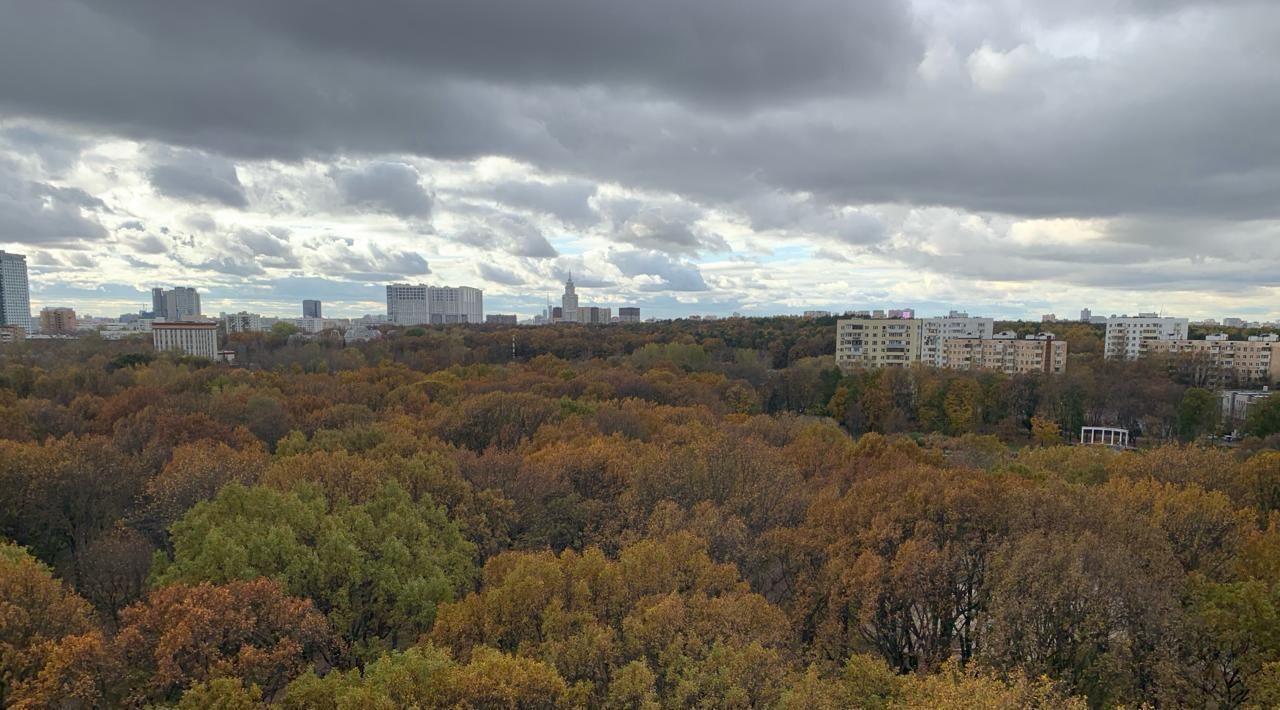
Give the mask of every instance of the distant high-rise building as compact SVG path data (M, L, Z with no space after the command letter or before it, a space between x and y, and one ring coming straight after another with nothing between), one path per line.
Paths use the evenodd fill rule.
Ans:
M0 326L8 326L22 328L24 333L31 334L32 324L26 256L0 251Z
M196 320L202 317L200 297L197 291L190 287L176 287L169 290L158 288L152 288L153 312L154 318L162 318L169 322Z
M639 307L621 307L619 310L618 320L622 323L636 323L640 322L641 316Z
M302 316L305 318L322 318L322 304L320 300L303 300L303 311Z
M152 330L154 349L159 352L176 351L193 356L216 360L218 356L217 324L201 322L158 322L152 324Z
M451 324L483 323L483 291L472 287L437 287L421 285L394 284L386 287L388 321L398 325Z
M1081 310L1080 317L1080 321L1086 323L1091 322L1092 316L1091 310L1089 308L1085 308Z
M565 290L562 296L561 319L570 322L578 322L578 308L579 302L574 283L570 274L565 284Z
M485 316L485 323L494 325L513 326L518 324L518 316L513 314L489 314Z
M1104 340L1104 358L1109 359L1136 360L1146 349L1150 341L1186 340L1188 336L1188 318L1164 318L1155 313L1141 313L1137 317L1121 316L1107 319Z
M40 331L46 335L73 335L78 331L76 312L70 308L60 308L48 307L43 309L40 314Z

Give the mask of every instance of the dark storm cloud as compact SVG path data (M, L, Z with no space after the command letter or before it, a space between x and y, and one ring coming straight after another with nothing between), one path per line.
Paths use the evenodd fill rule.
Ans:
M610 251L609 259L625 276L632 277L648 276L660 279L660 283L652 283L641 286L641 290L652 291L704 291L708 288L697 266L686 262L677 261L657 251Z
M107 209L101 201L76 188L65 188L27 179L16 171L16 167L0 157L0 242L12 242L26 244L73 246L84 240L94 240L106 237L107 233L94 215L94 211Z
M557 257L558 253L538 227L522 217L511 215L495 213L486 216L481 226L474 226L464 230L455 236L455 241L484 249L499 250L515 256L543 259Z
M347 206L395 215L407 219L430 219L434 201L422 186L420 173L411 166L400 163L379 162L356 168L340 168L332 171L331 175Z
M248 202L234 163L223 158L189 151L181 151L164 157L148 170L148 178L152 186L159 194L184 201L214 203L239 208L248 207Z
M1031 279L1065 263L1101 263L1107 268L1070 275L1082 282L1116 270L1104 260L1142 255L1105 245L1068 255L1003 252L981 240L961 250L900 239L860 205L895 204L1031 217L1104 217L1143 222L1211 221L1201 236L1146 228L1105 238L1158 248L1167 259L1196 259L1206 241L1230 254L1247 253L1255 238L1230 223L1280 219L1280 42L1280 6L1267 2L1182 0L986 3L973 1L717 0L614 3L573 0L448 3L393 0L375 5L335 1L0 0L0 112L39 121L64 121L83 132L117 134L241 158L315 158L347 164L368 155L424 155L448 160L504 155L550 174L666 194L711 209L733 207L759 229L790 232L895 258L909 266L963 274L980 268L930 254L993 255L1000 274L1024 266ZM698 229L701 216L609 209L601 195L503 184L488 198L516 209L549 213L573 225L593 224L592 208L607 214L615 241L667 254L670 263L725 248L722 238ZM413 218L430 213L430 197L404 165L397 176L352 172L358 204Z
M506 181L476 190L478 194L485 195L506 206L540 212L554 216L567 224L583 227L593 224L599 219L599 214L590 206L590 199L598 192L595 183L574 179L554 182Z
M483 262L477 263L477 272L480 277L485 280L491 282L504 285L516 286L523 285L527 283L526 279L512 271L498 266Z

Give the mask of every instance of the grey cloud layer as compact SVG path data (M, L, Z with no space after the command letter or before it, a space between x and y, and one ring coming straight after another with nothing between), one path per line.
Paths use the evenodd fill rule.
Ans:
M507 155L564 180L491 182L468 191L503 208L552 216L573 230L607 219L619 270L697 290L706 286L692 259L729 248L723 237L700 225L704 208L736 211L756 230L816 238L835 254L869 251L914 267L986 279L997 266L1010 278L1037 278L1077 263L1076 283L1124 284L1109 260L1129 259L1128 283L1142 284L1204 255L1206 242L1230 258L1280 259L1262 245L1280 211L1280 5L1260 1L1160 0L1103 1L868 0L730 0L615 2L586 0L352 3L341 0L39 0L0 0L0 112L195 149L154 164L150 182L160 194L239 207L246 197L231 160L310 157L343 165L330 174L341 198L351 207L425 221L437 206L415 167L397 162L359 163L365 156L418 155L450 160ZM1012 245L970 232L949 220L903 225L866 205L943 206L961 211L1032 217L1106 217L1116 221L1098 243L1070 250ZM37 242L102 237L91 207L52 193L49 181L12 179L0 191L9 209L0 226ZM507 215L457 239L524 257L555 258L558 250L535 224ZM38 133L13 136L40 150L46 171L65 169L81 146ZM601 182L675 195L671 203L611 204L596 187ZM377 258L368 255L362 274L384 273ZM1201 272L1229 279L1231 268L1218 265Z

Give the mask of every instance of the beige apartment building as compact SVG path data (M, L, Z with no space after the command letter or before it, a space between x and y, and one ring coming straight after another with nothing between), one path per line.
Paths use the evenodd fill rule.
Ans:
M1186 369L1194 384L1216 386L1233 382L1271 385L1280 380L1280 342L1257 338L1246 341L1232 341L1213 336L1204 340L1155 340L1145 343L1145 353L1149 355L1163 354L1176 357L1178 366Z
M888 318L853 318L838 320L837 328L836 363L843 368L856 368L907 367L920 361L921 343L921 321L916 319Z
M46 335L75 335L78 330L78 323L76 313L73 309L48 307L43 309L40 313L40 331Z
M1062 374L1066 372L1067 358L1067 343L1048 336L1028 336L1022 341L1003 334L991 339L967 338L954 338L943 341L943 367L962 370L990 370L999 371L1009 375L1035 373Z

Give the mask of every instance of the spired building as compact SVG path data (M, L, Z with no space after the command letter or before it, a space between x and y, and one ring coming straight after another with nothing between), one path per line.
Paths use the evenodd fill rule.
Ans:
M21 328L24 334L30 334L32 330L32 321L30 309L29 289L26 256L0 251L0 326Z
M562 297L562 305L558 308L552 309L551 318L552 322L597 324L609 324L612 319L612 309L607 307L587 306L580 305L571 273L565 284L565 291Z

